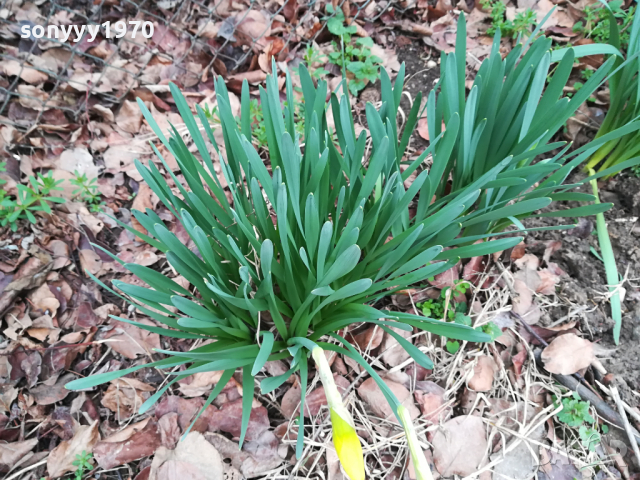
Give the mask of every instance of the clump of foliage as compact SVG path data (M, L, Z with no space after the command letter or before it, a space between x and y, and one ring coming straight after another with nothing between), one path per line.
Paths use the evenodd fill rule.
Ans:
M491 19L491 24L487 31L487 35L493 35L499 31L504 35L515 39L519 36L529 34L531 30L536 24L536 14L532 9L528 8L521 12L517 12L513 21L506 19L506 4L501 0L481 0L482 8L489 12Z
M75 480L82 480L83 475L87 472L93 470L93 466L91 462L93 454L84 450L81 453L76 455L76 459L72 463L72 465L77 467L74 474L75 476Z
M51 196L51 192L63 190L59 185L63 180L55 180L52 176L52 171L49 171L46 176L39 173L35 176L29 176L27 185L18 184L16 187L18 192L15 198L7 194L4 189L0 189L0 228L9 225L12 231L16 231L20 220L26 219L33 223L37 222L35 215L36 212L52 213L50 203L64 203L64 199L60 197ZM0 163L0 171L5 171L6 163ZM6 183L4 180L0 180L0 185Z
M572 396L563 398L561 402L563 408L557 415L559 421L570 427L578 428L578 433L583 446L593 452L601 439L594 417L590 413L590 403L587 401L582 401L577 393L574 391Z
M596 3L586 6L583 11L584 18L574 24L573 31L581 34L597 43L609 43L611 36L611 16L608 11L612 13L614 21L619 27L619 40L621 50L626 51L629 45L630 37L630 27L633 20L636 9L636 5L631 5L626 11L623 7L624 3L622 0L613 0L608 3L608 7L601 3Z
M175 128L167 139L141 100L137 101L149 125L180 167L184 182L171 172L157 147L151 145L178 190L170 187L154 162L135 164L143 178L194 241L197 253L188 249L153 210L131 212L149 234L121 225L164 253L170 266L193 286L188 289L153 269L135 264L122 264L150 287L112 281L113 289L94 277L96 282L163 326L151 326L126 318L114 318L169 337L202 340L190 351L158 350L167 357L157 361L77 380L67 385L71 389L87 389L148 367L171 369L171 380L143 404L141 411L149 409L174 383L198 371L224 371L200 412L219 394L237 369L242 369L243 397L240 444L245 441L256 377L268 360L287 360L291 369L281 376L261 378L260 387L265 394L279 387L295 372L300 372L301 394L297 455L302 453L309 356L315 348L334 351L359 363L376 381L400 421L399 400L354 347L338 331L364 322L377 325L401 344L418 364L430 369L433 364L426 354L390 327L429 332L452 339L474 342L490 340L490 335L469 326L401 312L391 312L375 308L379 299L452 268L460 259L488 254L514 247L523 237L498 238L513 224L519 232L529 231L520 222L556 200L592 201L594 196L567 192L577 185L562 185L567 176L596 146L584 147L567 155L567 146L546 143L583 101L582 92L601 82L612 63L606 63L574 98L558 100L573 62L573 50L567 50L544 96L540 99L550 61L550 41L537 40L518 63L522 44L503 61L498 38L467 99L465 92L465 24L461 16L456 52L443 59L443 78L427 100L431 146L401 169L419 114L422 95L418 95L400 135L397 120L405 74L402 66L394 83L381 71L381 106L366 105L368 131L356 135L347 89L343 82L340 96L333 92L330 102L336 129L330 129L327 120L327 81L315 83L304 66L300 66L300 82L303 93L304 147L296 126L294 110L281 104L277 78L271 74L259 94L270 158L264 163L254 148L248 84L242 85L240 125L232 115L227 89L221 77L216 80L217 108L226 154L217 146L209 118L199 106L194 116L178 87L170 85L175 104L198 152L193 155ZM612 205L601 204L542 214L573 217L605 211ZM216 154L229 191L225 192L216 174L208 143ZM285 89L288 106L294 105L293 84L287 72ZM560 154L534 163L534 159L559 147ZM403 183L416 170L421 169L408 189ZM431 154L433 162L427 170L423 162ZM340 424L350 422L338 413Z
M260 382L263 393L279 387L293 372L300 371L304 404L309 352L317 346L349 356L363 365L376 379L396 412L399 401L357 351L337 332L354 323L373 322L394 337L425 367L433 366L424 353L390 328L417 329L468 341L487 341L489 336L471 327L404 313L381 311L372 306L378 299L451 268L461 256L489 254L517 244L522 237L494 240L444 251L443 247L454 238L461 206L477 197L478 192L469 189L432 212L411 218L408 207L429 176L424 170L409 189L405 189L397 158L403 156L409 140L398 140L394 128L404 77L403 70L393 86L385 72L384 98L391 103L377 111L370 105L368 115L376 125L387 125L385 134L376 140L370 151L366 149L366 132L356 138L347 94L332 96L331 105L336 119L338 146L327 126L326 103L327 82L321 80L316 87L305 67L301 67L301 83L304 94L305 144L302 150L293 110L281 105L276 77L270 75L260 93L270 165L264 164L254 147L248 88L242 90L240 126L233 118L224 81L216 81L217 105L227 156L219 160L233 200L228 200L216 175L205 137L216 150L211 123L200 107L195 118L176 85L170 86L177 106L198 150L199 159L190 153L177 131L167 140L142 102L140 107L157 136L178 161L186 183L171 175L181 193L180 198L171 190L155 164L135 162L141 175L190 235L198 249L198 256L186 248L152 210L132 213L150 234L140 237L163 252L171 265L195 287L191 291L149 268L131 264L123 265L150 285L150 289L115 281L111 283L141 311L168 328L148 326L125 318L119 319L172 337L215 341L188 352L160 351L168 357L148 365L164 368L187 364L188 368L175 374L173 379L141 408L145 411L175 382L198 371L221 370L225 372L205 405L209 405L238 368L243 368L244 399L241 444L245 436L251 405L254 379L268 360L289 359L291 366L289 373ZM72 382L70 388L87 388L130 373L143 366L134 367ZM294 105L292 81L287 74L287 105ZM496 179L497 170L487 174L480 184ZM105 288L118 293L95 278ZM161 162L165 161L153 146Z
M435 299L429 299L417 305L425 316L438 319L444 319L446 309L447 321L454 321L457 314L464 314L467 308L466 302L452 302L455 297L466 292L468 288L469 284L465 282L459 282L453 287L444 287L440 292L440 296ZM447 293L450 289L451 293ZM459 321L458 323L463 323Z
M438 298L434 299L429 299L424 302L418 303L417 307L421 309L424 316L468 326L472 326L472 320L466 313L468 304L464 301L457 301L454 299L460 295L464 295L470 286L468 282L462 281L457 283L452 287L445 287L441 290ZM502 334L501 329L491 321L480 326L480 330L488 335L492 341ZM455 340L447 340L446 345L447 351L452 354L456 353L460 347L460 343Z
M352 35L358 31L355 25L345 25L344 13L340 10L334 10L333 6L329 4L327 10L332 16L327 21L327 26L330 32L341 38L342 46L332 41L333 51L329 55L329 61L350 73L355 77L348 82L348 88L353 95L357 95L369 83L373 83L379 78L382 61L378 56L372 54L371 49L374 44L370 37L361 37L352 42Z
M600 10L609 17L609 35L608 42L615 52L608 61L615 61L616 72L609 78L610 100L610 106L605 118L596 135L596 139L604 138L611 132L635 120L640 113L640 89L639 85L640 67L640 16L634 16L630 28L626 28L628 42L625 61L620 50L622 46L622 33L615 16L615 11L608 9ZM592 168L600 171L607 170L610 176L628 167L633 167L635 160L640 153L640 133L636 129L623 136L608 140L590 157L585 167L585 172ZM631 21L630 17L627 23Z
M329 58L321 52L316 44L307 46L304 52L303 59L304 63L306 66L310 75L313 79L318 80L322 78L329 73L327 70L322 67L317 67L314 65L325 63ZM293 69L298 76L299 74L299 68Z
M75 178L70 180L70 183L77 187L72 193L77 200L86 204L92 212L96 213L100 211L100 207L105 203L101 202L100 195L97 184L97 179L95 178L88 179L86 174L81 174L77 171L74 171Z

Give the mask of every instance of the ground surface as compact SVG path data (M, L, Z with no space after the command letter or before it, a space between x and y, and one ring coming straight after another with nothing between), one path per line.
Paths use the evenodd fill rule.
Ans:
M100 47L80 46L93 55L119 62L129 73L111 73L107 63L84 57L69 64L62 82L61 48L49 46L27 56L31 43L19 40L10 26L2 27L8 53L36 68L39 57L54 64L57 74L20 70L3 59L0 86L6 89L14 80L39 101L53 91L57 107L43 111L44 125L22 135L39 115L37 105L24 96L13 98L0 133L7 191L11 194L34 173L50 171L64 181L64 202L51 216L40 212L34 224L22 219L16 232L0 229L0 473L13 480L73 477L79 456L93 455L82 478L118 480L204 480L224 478L303 478L344 480L334 448L324 394L314 370L309 374L305 453L301 461L294 454L301 381L297 374L272 393L255 397L246 444L238 449L243 382L239 372L200 418L185 442L178 442L220 377L220 372L201 373L173 385L154 408L140 414L139 409L169 378L165 371L148 368L96 388L70 393L63 385L75 378L122 369L162 358L154 349L190 350L194 343L145 332L109 317L113 315L148 323L152 319L135 314L122 299L84 274L86 269L108 285L113 280L142 284L95 244L126 262L142 264L171 277L176 276L164 255L118 225L110 216L142 232L131 210L152 208L185 245L190 243L187 233L141 179L132 161L154 159L147 142L155 138L132 100L142 97L162 125L184 128L166 86L169 78L179 82L193 105L213 104L213 74L222 75L236 101L242 79L248 79L254 99L272 59L295 68L303 59L302 35L316 31L324 15L323 1L307 11L296 2L260 2L215 2L225 8L220 18L197 8L175 15L173 2L158 2L158 35L143 47L101 38ZM604 271L592 217L581 220L575 230L529 234L522 244L498 256L470 259L430 281L389 297L381 307L420 314L431 300L469 314L475 326L494 322L503 332L494 343L451 346L438 337L415 332L408 339L434 359L433 371L416 366L394 338L376 327L358 326L346 335L411 412L434 476L492 479L636 478L638 467L624 431L611 425L601 407L614 402L605 389L615 385L632 410L640 403L640 222L640 179L627 172L600 184L601 200L616 205L606 216L620 274L625 278L621 345L614 346ZM458 13L446 1L409 3L391 12L379 1L357 35L372 37L392 77L404 61L407 85L400 106L406 116L420 91L426 94L439 79L440 50L452 50ZM379 389L365 371L345 357L331 358L333 372L365 446L368 479L415 479L404 436ZM580 428L561 419L560 397L570 401L572 392L549 374L551 363L571 364L595 351L593 363L574 367L598 393L588 408L603 443L585 444ZM488 15L468 3L468 81L488 51ZM581 40L572 28L587 2L559 4L547 32L561 44ZM95 178L102 205L97 213L77 197L68 181L76 169ZM365 104L380 101L379 82L370 83L352 103L358 128L366 128ZM5 16L11 21L42 21L37 5L15 3ZM424 117L407 150L412 159L429 146ZM606 103L599 98L579 120L584 124L600 118ZM329 68L325 77L333 89L340 82L340 70L323 60L311 66ZM282 374L290 368L286 362L269 362L258 378ZM122 10L114 1L104 3L109 18L135 14L130 4ZM558 138L585 141L594 130L570 128ZM443 289L461 283L473 285L467 291L443 302ZM331 52L331 35L321 32L312 46L324 54ZM551 10L554 3L540 0L532 5L539 18ZM185 32L205 32L203 45L195 43ZM109 85L87 76L110 71ZM546 219L529 219L528 227L557 224ZM264 26L271 28L265 41L255 41ZM77 116L60 106L82 106ZM509 8L524 10L524 2L514 2ZM239 36L229 45L229 27ZM353 16L360 7L354 3L346 11ZM226 54L214 61L212 51ZM243 18L251 5L250 23ZM428 23L432 36L420 29ZM176 163L168 167L180 176ZM547 350L538 337L552 345ZM512 46L504 41L505 55Z

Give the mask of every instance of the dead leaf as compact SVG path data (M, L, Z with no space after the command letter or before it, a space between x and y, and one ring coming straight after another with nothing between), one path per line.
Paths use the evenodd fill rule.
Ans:
M241 432L242 402L242 398L224 404L220 410L213 410L209 418L209 430L214 432L218 430L229 433L235 437L239 437ZM254 400L245 437L247 441L255 440L264 432L269 429L269 422L268 413L265 407L255 400Z
M378 386L374 378L368 377L357 389L359 395L377 416L390 421L396 422L394 413L385 398L384 395ZM413 419L419 416L420 412L413 402L413 398L410 392L402 385L390 380L382 379L394 394L401 404L405 406Z
M45 283L29 295L29 297L34 306L44 314L55 317L57 311L60 306L60 302L52 292L48 284Z
M179 442L174 451L162 446L157 450L151 465L149 480L218 480L224 478L222 457L213 445L207 441L203 435L197 432L190 432L183 440Z
M45 384L40 385L30 390L30 392L34 397L36 401L39 405L51 405L66 398L71 391L65 388L65 385L76 378L76 375L69 373L59 378L53 386L49 386Z
M161 444L161 437L157 423L149 417L141 422L129 426L123 430L97 443L94 448L94 457L101 468L105 469L109 469L152 455Z
M105 334L103 338L112 340L109 343L112 349L130 359L135 359L139 355L144 355L151 354L154 349L161 349L159 334L144 330L133 325L112 319L113 329ZM155 326L155 324L146 318L138 318L137 321L146 325Z
M595 358L593 344L589 341L579 337L573 333L569 333L556 337L542 352L541 357L546 370L551 373L567 375L571 375L589 366Z
M208 433L204 436L217 450L223 458L231 460L232 466L239 471L246 478L253 478L261 474L277 467L283 462L283 458L278 454L277 448L279 443L273 432L269 431L265 431L258 440L245 443L241 451L238 444L219 434L213 433Z
M184 396L189 398L202 396L209 393L221 378L223 371L211 371L209 372L205 372L197 373L185 379L185 383L180 383L179 389Z
M431 381L418 381L416 384L416 389L414 393L415 398L421 410L423 415L427 421L432 423L437 424L446 419L451 414L452 410L451 406L445 407L445 401L444 397L445 391L442 387Z
M70 264L69 251L69 246L63 240L53 239L48 243L47 248L52 252L52 256L54 260L52 268L53 270L57 270L66 266Z
M459 274L459 264L435 276L432 280L428 280L430 284L437 288L442 289L446 287L451 287L455 286L460 277Z
M488 445L485 432L484 421L478 416L460 416L447 421L437 430L430 435L430 441L433 446L433 455L435 466L443 477L450 477L454 475L467 476L475 472L484 458Z
M470 389L477 392L486 392L491 390L493 384L494 376L497 366L492 358L486 355L482 355L477 358L477 363L474 368L473 373L467 384Z
M383 340L381 344L380 350L382 352L382 360L388 365L392 367L399 365L410 357L410 355L399 343L393 336L386 332L385 332ZM412 332L393 327L390 328L395 331L395 332L406 339L412 336Z
M136 195L132 204L132 209L134 209L144 213L147 208L154 210L160 200L146 182L140 184L140 187L137 195ZM147 234L147 230L138 222L136 218L132 216L131 218L132 226L138 231L144 234Z
M381 343L384 335L384 331L378 325L374 325L355 335L348 334L347 338L351 343L355 343L362 351L375 350Z
M125 100L116 116L116 123L120 128L126 132L134 134L138 133L142 125L143 114L136 102Z
M111 381L111 382L100 403L116 414L116 419L120 422L128 418L135 412L137 412L140 407L150 395L148 392L154 391L156 388L132 378L121 378Z
M48 75L38 70L31 68L25 63L7 59L0 62L0 72L7 76L18 76L24 81L33 85L41 84L48 80Z
M82 249L78 251L81 266L84 270L89 272L94 275L98 275L102 268L103 263L99 255L94 251L90 249Z
M89 425L82 425L77 428L71 440L62 442L52 450L47 460L47 469L50 477L55 478L60 477L66 473L73 472L79 468L72 463L77 459L76 457L84 452L92 453L95 445L100 439L100 435L98 429L98 420Z
M73 149L65 150L60 156L56 163L58 168L74 174L74 176L77 171L80 175L85 174L88 179L97 178L100 170L94 163L93 156L84 148L75 148ZM74 186L74 190L79 187Z
M19 463L22 458L29 454L34 447L39 443L37 437L29 440L18 442L8 443L0 442L0 469L12 468Z

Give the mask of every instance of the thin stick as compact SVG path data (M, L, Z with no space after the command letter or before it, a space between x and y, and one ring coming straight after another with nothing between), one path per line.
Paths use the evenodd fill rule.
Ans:
M630 424L626 415L625 412L624 406L618 392L617 387L612 385L609 390L610 390L613 399L617 405L619 413L622 418L623 424L633 450L637 461L640 465L640 451Z
M40 466L47 463L47 458L44 459L19 471L14 473L14 474L4 480L12 480L17 478L23 474Z
M630 415L637 421L640 422L640 414L629 405L621 399L621 403L623 406L625 411ZM609 389L600 382L596 380L596 381L598 385L607 395L612 396L612 395Z

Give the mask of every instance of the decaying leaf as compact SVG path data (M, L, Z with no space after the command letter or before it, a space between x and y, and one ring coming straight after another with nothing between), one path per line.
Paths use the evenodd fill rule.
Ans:
M163 446L157 450L152 463L149 475L149 480L215 480L222 479L224 475L222 458L214 446L206 440L204 436L197 432L190 432L183 440L177 443L175 450L170 450Z
M82 425L77 428L72 439L67 441L63 441L52 451L47 459L47 470L50 477L55 478L60 477L66 473L75 471L77 466L73 464L77 456L85 452L92 453L94 445L100 440L100 435L98 429L98 422L96 421L89 425Z
M476 416L460 416L445 422L440 429L431 434L430 439L433 446L433 457L437 469L443 477L449 477L453 475L465 476L470 475L476 471L484 457L488 446L483 419Z
M590 341L579 337L573 333L568 333L557 337L542 351L541 358L547 371L558 374L569 375L573 374L584 368L588 367L593 361L595 357L593 345Z

